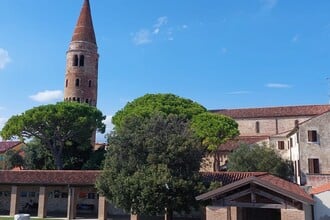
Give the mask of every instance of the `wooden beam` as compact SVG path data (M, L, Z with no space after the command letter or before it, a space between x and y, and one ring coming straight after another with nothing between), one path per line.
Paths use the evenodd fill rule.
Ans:
M263 191L256 189L255 193L259 195L263 196L271 200L279 203L285 206L286 210L288 208L293 209L297 208L291 205L287 203L289 203L289 202L277 196L271 194L264 191Z
M223 198L225 199L223 200L228 201L234 200L236 199L249 194L251 193L251 189L247 189L239 192Z
M279 204L275 204L259 203L245 203L241 202L227 201L229 202L225 202L225 206L234 206L238 207L253 208L266 208L281 209L285 209L285 205Z

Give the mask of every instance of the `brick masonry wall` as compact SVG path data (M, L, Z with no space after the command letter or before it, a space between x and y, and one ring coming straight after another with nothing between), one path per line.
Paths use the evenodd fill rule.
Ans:
M303 210L289 209L281 209L281 220L305 220L305 212Z
M67 53L66 62L66 71L64 85L64 99L75 98L75 99L79 98L81 102L86 102L86 98L91 105L96 106L97 100L98 74L98 56L97 49L96 45L86 42L71 42L69 49ZM84 66L79 66L79 61L77 66L73 65L74 56L76 55L84 55ZM76 79L79 79L80 83L79 88L75 84ZM89 81L91 81L91 87L89 87Z

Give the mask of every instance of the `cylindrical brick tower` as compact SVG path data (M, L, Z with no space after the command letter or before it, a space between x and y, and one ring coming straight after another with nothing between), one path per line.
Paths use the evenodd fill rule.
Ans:
M64 87L64 101L74 101L82 103L87 103L96 107L97 102L98 72L98 60L99 56L97 50L97 45L93 26L89 0L84 0L83 6L81 10L79 18L75 28L69 48L66 55L66 69Z

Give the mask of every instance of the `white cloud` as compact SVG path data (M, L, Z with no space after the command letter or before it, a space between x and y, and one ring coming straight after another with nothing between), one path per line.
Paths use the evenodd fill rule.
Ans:
M249 94L252 92L243 90L241 91L235 91L226 93L226 94L231 95L240 95Z
M49 91L51 90L46 90L42 92L38 92L37 94L29 96L32 100L39 102L47 102L55 100L58 100L63 98L63 93L61 90L57 90Z
M272 9L277 5L278 1L279 0L260 0L261 4L263 9L271 10Z
M153 26L156 28L160 28L162 26L167 24L168 23L168 19L167 16L161 16L163 17L159 17L157 20L157 23Z
M265 85L266 87L271 88L291 88L292 86L287 84L277 83L269 83Z
M6 49L0 48L0 70L5 68L5 67L11 60L9 56L9 55L8 51L4 50Z
M184 29L187 29L188 27L189 26L185 24L181 26L183 30Z
M114 126L112 123L112 115L107 115L105 121L104 119L103 123L106 124L106 134L111 132L113 130Z
M292 42L294 42L294 43L298 41L299 39L299 35L297 34L292 38Z
M157 20L155 25L154 26L153 34L158 34L160 32L160 28L168 23L168 18L165 16L161 16L163 17L159 17Z
M152 40L151 41L150 31L146 29L141 29L141 30L134 34L133 41L136 45L141 45L150 43Z

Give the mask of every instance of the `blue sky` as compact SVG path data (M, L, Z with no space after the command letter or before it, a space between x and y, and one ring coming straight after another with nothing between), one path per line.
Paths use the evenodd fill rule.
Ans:
M272 0L139 0L90 0L100 57L99 70L98 108L108 117L107 124L109 124L111 116L128 102L147 93L171 93L194 100L209 109L255 107L287 105L329 104L330 64L330 2L326 0L313 1L305 0L296 1ZM65 66L65 56L82 4L83 0L0 0L0 129L8 118L36 106L61 101L63 97Z

